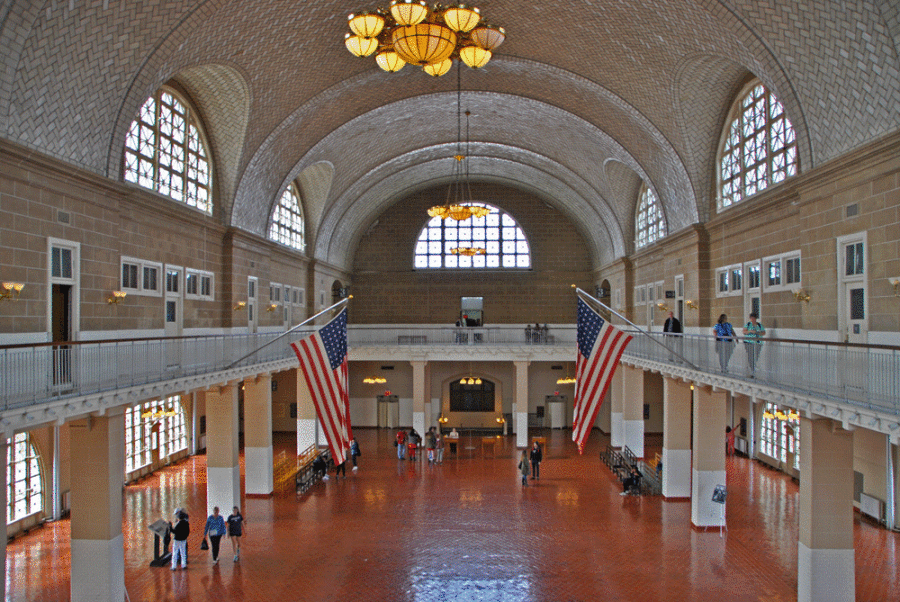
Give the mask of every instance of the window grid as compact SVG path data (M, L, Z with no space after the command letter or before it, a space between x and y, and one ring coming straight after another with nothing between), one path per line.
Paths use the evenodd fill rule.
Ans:
M125 413L125 470L126 474L148 465L152 462L152 450L158 445L160 459L187 448L187 439L184 415L179 396L166 397L168 398L143 403L130 407Z
M758 83L739 102L739 114L730 125L720 163L719 209L724 209L788 177L796 175L798 166L795 133L780 101L762 85Z
M39 457L27 433L18 433L11 439L7 439L7 524L11 523L41 511L43 506L42 484Z
M304 221L300 201L299 192L295 184L291 183L275 207L269 229L269 238L279 243L301 251L305 250L304 233Z
M208 214L212 213L210 166L206 149L197 121L191 110L170 91L162 87L155 95L147 99L129 128L125 143L125 180L155 191L203 211Z
M761 452L780 462L787 462L787 453L794 453L793 469L799 469L800 453L800 437L799 418L794 410L769 402L767 402L761 423L760 443Z
M640 196L639 206L636 218L636 247L640 248L652 243L666 235L666 226L660 203L654 192L644 183Z
M415 269L531 269L530 248L523 231L511 216L495 207L484 204L491 212L483 218L471 217L463 221L444 220L439 217L431 218L419 235L415 250L414 265ZM450 250L456 247L480 247L486 249L486 254L470 256L452 254Z

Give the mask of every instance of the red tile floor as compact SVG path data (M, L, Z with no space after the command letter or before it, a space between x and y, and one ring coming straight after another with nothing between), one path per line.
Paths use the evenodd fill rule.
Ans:
M193 457L125 489L125 582L132 601L193 600L503 601L644 601L669 600L786 601L796 599L798 486L784 475L745 458L728 459L728 532L692 530L689 502L666 502L660 497L621 497L618 483L597 457L607 438L595 432L583 456L578 456L567 431L546 431L547 447L540 480L521 487L514 438L503 439L494 458L483 458L479 439L461 439L460 457L447 457L442 465L397 460L389 431L358 429L362 453L359 472L318 484L299 499L292 493L244 500L243 512L248 521L240 562L232 562L229 542L224 540L220 564L211 566L209 553L199 550L205 507L205 456ZM69 522L63 519L15 540L7 548L7 600L69 600ZM857 601L900 601L900 578L897 571L900 537L856 517ZM145 525L160 517L169 517L176 506L184 506L192 517L188 570L173 572L167 568L149 568L153 540ZM292 437L276 437L276 449L292 449Z

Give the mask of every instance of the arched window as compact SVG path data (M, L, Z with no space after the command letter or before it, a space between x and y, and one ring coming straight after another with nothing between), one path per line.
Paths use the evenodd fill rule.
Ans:
M732 117L728 127L719 165L719 185L718 208L724 209L756 193L797 173L798 164L795 134L781 102L760 83L755 81L744 95L740 96L732 110Z
M184 414L179 395L138 404L127 409L125 413L125 470L126 474L150 464L154 461L154 451L158 451L155 458L160 459L187 448L187 438Z
M7 524L11 523L41 511L43 506L43 492L39 457L27 433L19 433L7 441Z
M760 447L761 452L778 461L784 463L788 463L788 453L793 454L791 468L799 469L800 457L800 433L799 416L796 411L767 401L761 422Z
M145 102L129 129L125 143L125 180L155 191L203 211L208 214L212 214L211 168L202 130L195 111L170 89L163 87Z
M303 251L305 247L304 230L304 222L299 192L295 184L291 183L285 191L280 200L276 205L273 212L268 235L270 239L287 246Z
M531 267L529 244L522 230L512 216L490 205L482 204L490 210L489 214L482 218L471 217L461 221L436 217L431 219L419 235L415 250L414 265L415 269L435 269L444 268L467 269L526 269ZM484 253L472 255L456 254L452 250L461 248L483 249Z
M641 189L640 197L636 219L635 233L636 239L636 248L640 248L652 243L666 235L666 225L661 206L653 190L645 182Z

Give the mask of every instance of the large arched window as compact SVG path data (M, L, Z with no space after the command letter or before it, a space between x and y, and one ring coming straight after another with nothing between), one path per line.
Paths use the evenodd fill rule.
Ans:
M719 163L719 185L718 208L724 209L797 173L798 167L796 140L793 128L780 101L759 82L754 82L738 100L733 107Z
M212 214L211 168L204 138L199 120L188 104L170 89L163 87L145 102L129 129L125 144L125 180L155 191L203 211L208 214Z
M19 433L7 441L7 524L11 523L41 511L43 506L43 491L39 457L27 433Z
M160 459L187 448L187 437L184 414L179 395L138 404L127 409L125 413L125 470L126 474L154 462L154 455Z
M661 205L652 189L644 183L641 190L636 218L635 232L636 248L640 248L652 243L666 235L666 225Z
M760 451L777 461L784 463L789 463L788 453L792 455L789 468L800 469L800 429L798 413L791 409L767 401L761 422L760 441Z
M299 192L295 184L291 183L285 191L276 205L273 212L268 234L269 238L281 244L303 251L305 247L304 232L304 222Z
M526 269L531 267L529 244L522 230L512 216L490 205L482 204L491 211L487 216L480 218L473 217L460 221L435 217L431 219L419 235L415 250L414 265L415 269L436 269L443 268L466 269ZM458 254L452 250L463 248L483 249L484 253L472 255Z

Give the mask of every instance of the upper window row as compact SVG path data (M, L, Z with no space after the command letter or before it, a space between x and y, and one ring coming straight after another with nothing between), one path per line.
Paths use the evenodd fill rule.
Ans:
M716 292L718 297L735 295L739 295L744 291L751 291L763 289L772 292L796 288L801 285L801 257L799 251L792 251L781 255L773 256L751 262L721 267L716 270Z

